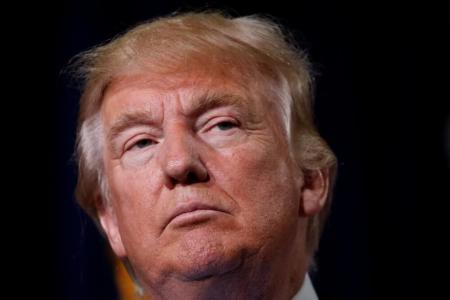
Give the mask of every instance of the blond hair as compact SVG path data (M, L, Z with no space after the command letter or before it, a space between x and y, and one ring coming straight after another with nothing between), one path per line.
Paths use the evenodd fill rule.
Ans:
M239 72L239 76L255 78L254 82L260 82L262 89L272 88L279 97L292 154L301 170L306 171L325 169L330 173L329 187L333 186L336 170L336 157L314 127L312 103L313 99L312 91L313 83L309 62L304 52L297 47L279 25L269 19L257 16L249 16L233 18L219 12L197 12L172 15L143 23L108 42L78 55L73 65L77 73L84 81L84 88L81 98L77 137L78 177L76 196L81 206L98 222L96 198L107 199L108 187L103 171L102 154L102 131L99 113L103 94L108 85L114 78L138 68L146 68L150 71L165 75L182 74L191 68L206 65L231 72ZM316 250L321 232L331 203L331 191L324 209L317 215L310 219L307 237L307 246L310 254Z

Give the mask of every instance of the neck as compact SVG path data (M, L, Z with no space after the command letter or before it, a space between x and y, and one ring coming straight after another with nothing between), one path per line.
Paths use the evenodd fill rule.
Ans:
M226 273L193 281L189 281L174 277L170 277L161 285L149 288L148 293L152 299L164 300L169 299L184 299L188 300L217 299L264 299L269 300L276 299L291 300L300 288L303 282L305 276L307 263L303 251L298 250L303 248L298 243L294 243L289 249L280 249L276 256L271 255L269 259L260 254L244 257L240 265L236 268Z

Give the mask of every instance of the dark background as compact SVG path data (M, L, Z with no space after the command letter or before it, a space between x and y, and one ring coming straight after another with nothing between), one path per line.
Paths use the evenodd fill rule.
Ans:
M18 273L32 279L19 292L29 292L47 299L85 300L94 299L115 300L116 295L111 272L105 254L105 243L91 222L75 204L73 192L76 181L76 167L72 158L79 93L61 71L74 55L114 36L137 22L178 10L184 11L201 8L222 8L236 16L257 13L272 16L291 31L301 46L307 50L317 72L316 119L319 129L339 158L339 171L332 211L317 257L318 271L313 278L320 299L435 299L422 293L423 280L433 273L422 259L425 248L432 251L437 247L432 241L434 233L425 226L450 198L448 191L449 147L448 47L448 6L437 9L407 1L402 2L362 1L358 4L347 1L330 1L318 0L290 2L276 1L254 4L243 1L107 1L65 0L49 5L25 6L19 9L27 11L26 26L4 47L15 52L20 47L25 67L17 67L11 77L19 80L18 88L4 84L4 89L14 89L14 95L26 100L27 107L18 119L28 125L3 148L19 150L25 167L15 167L9 178L20 184L14 188L18 206L13 215L29 221L6 250L19 253L25 266ZM23 185L24 180L33 184Z

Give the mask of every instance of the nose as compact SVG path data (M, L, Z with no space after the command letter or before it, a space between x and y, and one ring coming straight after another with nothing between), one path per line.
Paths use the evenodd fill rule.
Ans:
M202 161L200 156L198 143L193 135L185 128L178 126L170 132L166 132L166 136L165 138L161 156L161 163L164 179L164 184L171 189L180 184L183 185L187 185L209 181L209 175L206 167Z

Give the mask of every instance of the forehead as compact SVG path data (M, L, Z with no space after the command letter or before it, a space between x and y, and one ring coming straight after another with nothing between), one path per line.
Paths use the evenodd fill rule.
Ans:
M200 101L206 97L228 98L229 100L253 110L264 106L265 100L262 93L258 90L255 83L240 76L218 71L211 72L191 71L190 72L170 73L160 74L162 73L139 72L121 75L113 80L105 91L102 104L102 112L110 115L115 112L131 110L134 107L138 109L151 110L156 108L154 106L163 102L178 99L181 107L183 111L189 110L190 106L195 105Z

